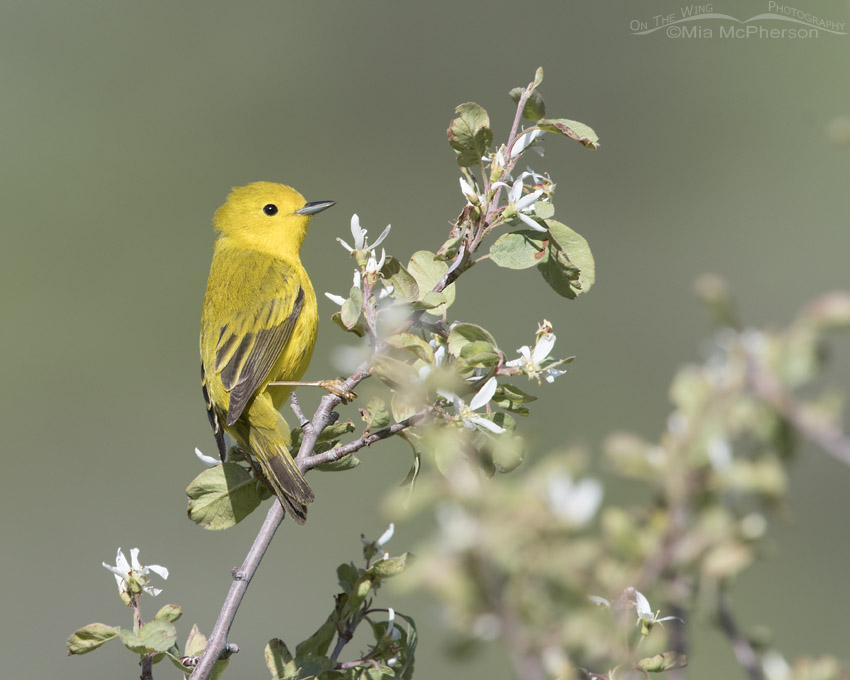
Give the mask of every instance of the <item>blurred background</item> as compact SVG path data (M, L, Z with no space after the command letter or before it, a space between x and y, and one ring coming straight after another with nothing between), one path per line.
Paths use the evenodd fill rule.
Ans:
M230 568L241 563L264 513L225 533L204 532L185 518L185 486L201 470L192 450L215 452L200 393L197 342L200 310L213 243L211 217L231 186L262 179L291 183L311 200L335 199L339 205L315 219L302 256L318 291L346 292L352 264L334 239L346 236L354 211L373 237L392 222L388 249L402 260L420 248L436 249L463 203L445 130L458 103L473 100L489 109L497 140L504 140L514 114L507 92L544 66L547 113L587 122L599 133L603 147L594 153L566 140L547 140L545 158L534 162L557 182L557 217L588 238L597 261L597 284L573 303L556 296L536 274L480 266L464 279L452 316L488 326L506 348L527 344L543 316L554 322L560 353L578 356L569 375L552 385L524 427L537 457L561 443L546 423L569 421L573 440L595 450L607 431L627 428L653 439L668 413L667 387L676 367L697 357L710 324L692 292L695 276L712 271L729 279L748 323L780 325L815 294L848 285L850 149L829 139L829 121L850 111L846 74L850 36L827 34L811 39L675 39L663 34L631 35L630 22L681 10L679 3L471 2L115 2L91 1L4 2L0 24L3 140L2 338L4 473L0 479L3 585L0 649L6 677L114 678L138 674L116 642L85 658L65 658L64 638L83 623L130 621L102 561L113 562L117 548L141 547L141 561L165 564L172 572L160 601L182 604L181 639L195 620L208 633L230 582ZM230 638L243 648L230 667L241 677L266 677L261 647L271 636L300 641L324 619L332 604L337 563L358 558L361 532L376 537L392 519L381 511L381 496L404 478L410 463L407 445L392 441L363 452L364 464L347 475L311 474L317 499L305 528L284 524L241 609ZM772 527L774 551L741 579L735 598L744 625L769 624L783 653L846 653L849 471L813 448L804 448L792 471L792 502L784 524ZM440 613L430 601L412 598L397 603L419 623L418 677L512 677L498 646L460 667L443 658ZM743 677L726 645L707 622L695 622L689 678ZM320 340L308 378L334 375L329 356L348 339L329 320L336 306L321 296ZM834 382L850 387L850 338L836 341ZM767 10L766 2L739 2L713 8L744 19ZM393 549L411 549L427 526L397 526ZM818 3L821 17L850 23L847 2ZM302 389L302 403L309 409L319 397ZM177 678L177 671L162 664L155 675Z

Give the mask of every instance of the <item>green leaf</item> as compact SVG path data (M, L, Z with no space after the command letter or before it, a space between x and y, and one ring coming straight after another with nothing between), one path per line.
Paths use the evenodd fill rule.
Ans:
M264 650L265 663L273 679L277 680L286 677L288 669L286 667L293 658L285 643L281 639L273 638L266 646Z
M337 569L337 575L339 584L344 593L349 593L354 587L360 576L359 570L351 563L343 563Z
M459 237L453 237L444 242L435 255L435 259L444 261L453 260L456 256L463 242L463 239Z
M349 297L342 306L341 311L341 320L346 329L352 329L358 322L361 316L363 305L363 294L359 287L352 286Z
M166 652L175 644L177 635L175 627L171 622L162 620L153 620L144 625L141 629L139 636L143 644L149 649L158 652Z
M539 87L543 80L544 75L544 71L542 67L537 67L532 85L535 88Z
M186 489L186 493L189 498L188 511L190 519L206 529L219 530L231 527L249 515L260 503L262 499L259 483L241 466L231 463L223 464L206 470L197 476Z
M325 656L332 640L336 632L336 628L331 618L328 618L308 639L296 646L296 657L311 656Z
M110 640L118 636L119 632L114 627L101 623L92 623L78 629L68 637L66 645L69 655L80 655L88 653L96 649Z
M555 220L547 220L546 224L554 243L550 245L550 258L540 265L539 269L543 277L558 294L571 299L589 290L595 281L595 263L587 241L580 235L562 223Z
M324 428L317 439L318 442L327 442L332 441L348 433L354 432L355 426L351 420L346 420L328 426Z
M381 429L388 426L390 422L390 416L387 410L384 400L379 397L375 396L368 403L366 409L360 409L361 415L366 425L366 429L370 431Z
M414 252L409 262L408 270L417 282L420 300L427 300L426 295L432 291L448 270L447 263L434 259L434 253L424 250ZM455 287L452 283L441 292L445 297L445 304L433 310L429 310L429 313L441 316L447 307L453 303L455 298Z
M650 673L656 673L687 666L687 656L673 651L669 651L650 657L644 658L638 661L636 666Z
M489 343L495 348L497 345L495 338L484 328L475 324L469 323L458 323L451 329L448 339L448 348L452 356L459 357L464 346L472 342L477 342L481 341Z
M316 469L325 472L340 472L350 470L360 465L361 460L352 454L347 454L337 460L317 466Z
M334 670L337 666L337 662L325 656L306 656L304 657L296 656L294 663L298 670L297 678L300 680L305 680L319 676L323 673Z
M534 205L534 213L535 217L545 220L549 220L554 216L555 212L553 204L547 201L537 201Z
M421 300L410 303L410 308L414 310L423 310L428 311L440 308L444 309L447 301L446 296L442 293L431 291L424 293ZM442 314L442 310L434 313L437 314Z
M341 328L347 332L351 332L355 334L359 337L365 337L365 330L362 324L356 324L349 329L342 321L342 316L341 312L337 312L332 315L332 321L338 325Z
M543 130L567 136L568 137L577 141L587 148L591 149L595 149L599 148L599 139L594 130L590 127L580 122L562 118L554 119L549 119L543 118L537 121L537 127Z
M398 333L387 338L386 343L392 347L409 351L427 363L433 364L435 360L434 356L434 352L430 345L423 339L417 335L412 333Z
M392 297L402 301L409 302L418 299L419 295L419 289L416 280L400 262L392 256L388 256L381 271L382 276L390 282L393 286L393 292Z
M413 374L413 369L410 365L396 359L385 354L379 354L374 357L373 364L374 374L383 382L394 389L404 384L408 384Z
M147 653L151 651L142 641L140 637L135 634L132 629L121 629L119 635L122 642L129 650L139 654Z
M417 413L421 405L413 401L408 395L401 391L394 391L391 401L391 406L393 418L395 422L399 422Z
M460 353L460 357L468 366L481 367L486 367L495 365L499 361L500 357L499 353L489 342L483 341L475 341L464 345Z
M545 104L542 96L538 91L533 90L526 101L521 114L523 118L532 121L537 121L545 116ZM509 93L511 99L518 104L525 88L515 87Z
M178 620L182 615L182 609L180 606L172 604L167 604L158 611L154 617L155 620L174 622Z
M185 644L184 653L187 656L195 657L201 655L206 647L207 643L207 639L205 635L199 631L196 622L190 631Z
M495 264L502 267L512 269L525 269L545 262L548 258L549 236L545 233L532 230L522 230L504 234L497 239L490 248L490 257Z
M377 562L370 567L368 573L375 578L381 579L395 576L403 572L409 565L412 560L412 555L407 552L400 556L388 558Z
M458 164L462 167L467 167L479 165L483 156L489 153L493 138L489 117L485 109L471 101L460 105L454 110L459 116L452 120L447 132L450 145L456 151Z

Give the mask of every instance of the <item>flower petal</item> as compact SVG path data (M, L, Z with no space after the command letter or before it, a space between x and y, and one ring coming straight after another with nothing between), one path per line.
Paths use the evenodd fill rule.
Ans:
M540 232L548 232L547 228L542 226L536 221L522 212L517 212L516 216L529 227L534 230Z
M341 307L347 300L341 296L329 293L328 291L323 294L330 300ZM204 458L209 458L205 456ZM197 448L196 451L197 453Z
M498 434L504 433L505 429L499 426L495 423L483 417L473 413L469 415L469 420L476 425L489 431Z
M470 403L470 407L473 411L478 409L487 404L493 397L498 387L498 383L495 377L491 377L482 387L472 399Z
M221 464L221 459L209 456L202 453L199 448L195 447L195 454L197 457L205 466L210 468L215 467Z
M532 354L532 361L536 364L538 364L548 357L555 344L556 337L552 332L544 335L538 340L536 345Z
M389 233L391 229L391 224L388 224L387 226L375 242L370 246L373 248L377 248L378 245L385 240Z
M158 565L152 564L154 565L147 565L147 569L155 573L163 579L167 579L169 575L169 571L165 566Z

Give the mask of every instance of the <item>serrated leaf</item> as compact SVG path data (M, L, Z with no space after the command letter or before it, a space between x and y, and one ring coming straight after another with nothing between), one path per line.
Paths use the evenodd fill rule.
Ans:
M92 623L78 629L67 638L66 647L70 655L80 655L88 653L96 649L120 634L116 628L102 623Z
M423 295L421 300L415 301L409 304L411 310L423 310L427 311L434 310L438 308L444 309L447 301L445 295L439 292L429 291ZM442 311L439 311L434 314L442 314Z
M409 261L408 270L417 282L420 300L427 300L426 295L430 293L448 270L448 266L445 262L434 259L434 252L423 250L414 253ZM455 301L455 285L451 284L444 289L441 294L445 296L445 303L433 310L429 310L429 313L439 316Z
M415 300L419 297L419 289L416 280L400 262L392 256L388 256L381 271L382 276L390 282L393 286L393 292L392 297L399 300L407 302Z
M166 652L175 644L177 635L175 627L171 622L163 620L153 620L144 625L140 631L139 637L144 645L149 649L158 652Z
M642 668L646 671L652 673L657 673L662 672L676 668L681 668L687 666L687 656L673 651L669 651L650 657L644 658L638 661L636 666Z
M525 103L521 114L523 118L532 121L537 121L541 119L545 116L545 104L542 95L534 89L531 93ZM509 93L511 99L518 104L525 88L515 87Z
M372 565L368 571L369 574L375 578L390 578L403 572L409 565L412 555L407 552L400 556L388 558L377 562Z
M483 156L488 155L493 138L488 114L481 106L472 102L468 102L458 106L455 110L458 117L452 120L447 132L450 145L456 151L458 164L462 167L467 167L479 165Z
M387 410L384 400L376 396L371 398L365 409L361 409L361 415L366 425L366 429L370 431L381 429L389 425L390 421L390 416Z
M150 651L142 641L140 637L134 633L132 629L121 629L119 635L122 642L129 650L139 654L146 653Z
M511 269L525 269L545 262L548 258L549 236L545 233L532 230L523 230L504 234L493 243L490 249L490 259L499 266Z
M205 470L194 479L186 489L186 493L189 498L188 511L190 519L206 529L219 530L231 527L246 517L259 506L262 498L258 482L241 466L231 463L224 463L216 467Z
M158 611L154 617L155 620L174 622L178 620L182 615L182 609L180 606L173 604L167 604Z
M285 643L281 639L273 638L266 646L264 650L264 656L266 665L274 680L283 679L286 675L286 666L293 658Z
M554 119L549 119L543 118L537 121L537 127L543 130L567 136L568 137L577 141L587 148L591 149L595 149L599 148L599 139L594 130L589 126L580 122L562 118Z
M578 294L587 292L595 281L595 263L587 241L579 234L562 223L555 220L547 220L546 224L554 244L550 244L550 258L540 265L539 269L543 277L552 288L561 295L570 299L575 298Z
M354 432L355 428L353 423L350 419L327 426L323 429L317 440L319 442L325 442L334 440L348 433Z
M322 656L326 655L331 642L337 631L332 619L328 618L311 636L296 647L296 658L306 656Z

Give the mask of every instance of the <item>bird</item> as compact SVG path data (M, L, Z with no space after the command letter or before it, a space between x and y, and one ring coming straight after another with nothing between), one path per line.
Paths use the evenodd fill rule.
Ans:
M215 213L213 222L217 235L203 306L200 339L202 389L209 418L222 461L226 456L225 433L229 434L258 467L284 509L301 525L306 521L307 506L315 495L289 452L290 429L280 410L293 388L268 383L298 381L308 367L317 339L318 309L315 291L299 256L312 216L334 205L335 201L308 201L291 186L264 181L233 188L225 202Z

